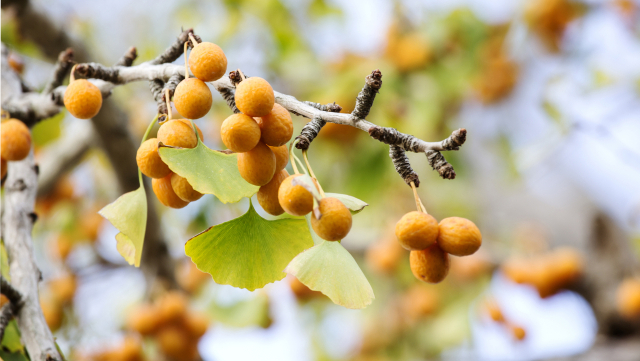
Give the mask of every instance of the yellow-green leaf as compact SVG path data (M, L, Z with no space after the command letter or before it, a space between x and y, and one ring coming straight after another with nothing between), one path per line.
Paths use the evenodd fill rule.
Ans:
M188 149L168 147L161 145L159 149L159 153L162 159L172 171L187 179L194 189L201 193L208 194L214 194L222 203L235 203L245 197L250 197L257 192L260 188L247 182L241 177L237 165L237 154L227 154L207 148L200 140L195 148Z
M339 200L350 210L352 214L356 214L363 210L369 204L357 198L347 195L343 194L329 193L325 193L326 197L331 197L335 198Z
M211 274L215 282L253 291L275 281L280 280L287 275L282 271L296 255L313 245L310 232L304 219L282 219L270 221L260 217L251 204L249 210L242 216L230 221L211 227L188 241L185 246L185 252L201 271Z
M136 190L120 196L117 200L101 209L99 213L113 224L120 232L116 236L118 250L125 260L130 264L139 267L141 258L146 228L147 216L147 202L146 195L143 185Z
M7 325L4 332L4 335L1 341L1 346L6 349L12 353L24 353L24 347L21 342L21 337L15 320L11 320Z
M323 241L295 257L284 271L291 274L312 290L319 291L326 295L336 304L353 309L362 309L369 305L375 297L372 288L353 257L339 242Z

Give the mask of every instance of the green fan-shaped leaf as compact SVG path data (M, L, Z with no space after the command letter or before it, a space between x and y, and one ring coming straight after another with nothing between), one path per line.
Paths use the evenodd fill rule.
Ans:
M247 182L241 177L237 165L237 154L228 154L210 149L199 140L198 145L190 149L169 147L161 144L159 151L161 158L169 167L174 172L187 179L194 189L205 194L214 194L222 203L235 203L245 197L250 197L257 192L260 188Z
M342 202L351 212L352 214L356 214L363 210L369 204L361 200L352 196L342 194L330 193L325 193L326 197L331 197L336 198Z
M4 335L1 341L1 347L6 348L9 352L16 353L20 353L24 352L24 347L21 342L21 337L15 320L11 320L7 325L4 331Z
M353 257L339 242L333 242L323 241L295 257L284 271L291 274L312 290L319 291L326 295L336 304L353 309L362 309L369 305L375 297L372 288Z
M118 251L129 264L139 267L141 258L146 228L147 216L147 202L145 190L143 186L136 190L122 195L117 200L101 209L99 213L113 224L120 232L116 236Z
M282 271L292 259L301 252L313 245L310 233L305 221L301 219L282 219L270 221L263 219L250 204L249 210L242 216L230 221L211 227L188 241L185 246L185 252L201 271L211 274L215 282L241 288L245 288L252 291L265 285L282 279L287 275Z

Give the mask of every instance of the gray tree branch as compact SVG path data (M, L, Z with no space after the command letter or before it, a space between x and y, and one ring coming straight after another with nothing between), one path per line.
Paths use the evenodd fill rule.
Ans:
M38 293L38 285L41 275L35 261L31 236L33 224L37 218L34 212L35 200L37 189L37 169L32 150L28 157L22 161L8 162L8 173L5 185L5 191L2 222L2 234L9 261L9 270L11 278L11 284L22 296L22 306L17 314L17 323L22 335L22 339L29 354L33 360L61 361L62 359L56 348L54 340L50 330L47 325L40 307ZM19 94L22 90L20 79L8 64L6 48L2 45L2 101L13 94Z

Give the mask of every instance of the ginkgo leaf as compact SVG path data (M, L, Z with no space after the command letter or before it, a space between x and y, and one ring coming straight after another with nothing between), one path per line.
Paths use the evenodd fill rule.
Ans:
M356 214L363 210L369 204L359 199L348 195L333 193L325 193L326 197L331 197L335 198L339 200L350 210L352 214Z
M323 241L295 257L284 271L293 275L301 282L312 290L319 291L326 295L336 304L353 309L362 309L369 305L375 297L371 286L351 254L338 242Z
M301 219L281 219L270 221L260 217L250 203L249 210L244 215L230 221L211 227L188 241L185 246L185 252L201 271L211 274L216 283L229 285L253 291L275 281L280 280L287 275L282 271L296 255L314 244L305 220Z
M162 159L172 171L187 179L190 185L200 193L213 194L223 203L235 203L246 197L252 197L260 188L249 183L242 178L239 172L237 164L237 154L228 154L210 149L199 140L196 148L180 148L170 147L160 144L159 153Z
M136 190L122 195L117 200L100 210L98 213L111 222L120 232L116 236L118 251L129 264L139 267L141 258L146 228L147 218L147 202L145 190L143 186Z
M21 337L15 320L10 320L6 326L4 332L4 336L1 341L2 348L6 348L9 352L16 353L24 353L24 347L21 342Z

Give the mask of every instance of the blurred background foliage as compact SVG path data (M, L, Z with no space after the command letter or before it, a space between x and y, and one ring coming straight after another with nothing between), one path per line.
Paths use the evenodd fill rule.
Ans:
M437 219L458 215L473 220L484 233L483 249L472 257L452 260L451 275L440 285L420 284L410 272L407 253L395 242L394 222L415 206L411 190L394 171L386 147L357 129L328 123L310 149L310 161L325 190L359 197L371 205L354 218L354 229L343 243L360 263L377 297L365 311L344 310L290 277L253 293L215 284L184 257L183 242L208 227L239 216L248 208L248 201L226 206L208 195L181 211L158 207L180 285L189 298L189 307L205 314L211 325L197 347L204 360L234 360L249 359L314 360L519 359L575 353L589 348L595 337L594 317L582 298L568 291L544 300L535 292L536 280L518 286L514 275L497 270L508 257L546 254L558 245L568 245L583 253L593 213L609 216L639 248L638 219L640 212L640 145L632 134L639 132L640 38L638 3L630 0L596 1L541 0L521 1L459 1L436 4L426 1L251 0L233 1L47 1L31 1L90 50L91 60L110 65L131 45L138 46L138 63L151 59L171 43L182 27L193 27L198 35L223 47L229 60L229 71L240 67L245 73L266 78L278 91L320 103L336 102L350 113L366 76L374 69L381 69L384 83L367 120L431 141L439 141L461 126L469 130L468 143L458 151L444 154L458 174L454 181L441 180L419 153L408 156L421 178L420 194L427 208ZM140 271L126 265L115 250L115 229L95 212L121 194L108 160L100 148L92 148L77 167L57 181L54 191L37 198L36 255L45 279L41 291L43 311L68 359L150 359L168 355L159 337L142 337L127 323L147 299L165 297L162 287L146 283ZM21 70L28 85L41 89L52 65L33 41L20 35L17 13L8 8L2 11L2 41L12 48L12 64ZM132 133L140 138L157 109L144 82L116 88L112 96L126 112ZM37 157L80 122L63 112L33 128ZM198 122L208 146L221 150L220 123L231 113L222 99L214 95L214 109ZM552 327L559 333L574 330L555 326L563 322L585 330L562 347L539 335ZM548 300L561 310L586 309L573 319L540 324L531 319L544 319ZM500 328L485 301L495 296L511 322ZM294 115L295 134L308 120ZM520 342L515 326L522 327L528 335Z

